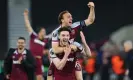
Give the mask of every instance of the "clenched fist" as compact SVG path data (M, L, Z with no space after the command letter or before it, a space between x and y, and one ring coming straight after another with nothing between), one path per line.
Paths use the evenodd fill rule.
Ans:
M29 12L28 9L25 9L24 11L24 15L28 15Z
M90 2L86 5L88 5L88 7L95 7L94 3L92 2Z

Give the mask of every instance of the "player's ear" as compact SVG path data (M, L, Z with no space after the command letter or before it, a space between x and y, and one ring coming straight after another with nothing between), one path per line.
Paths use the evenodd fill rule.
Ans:
M61 20L62 24L64 21L62 18Z
M60 36L59 34L59 38L60 40Z

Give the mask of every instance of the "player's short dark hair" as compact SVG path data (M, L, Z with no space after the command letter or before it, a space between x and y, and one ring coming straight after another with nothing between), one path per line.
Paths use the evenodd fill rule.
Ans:
M39 33L42 29L46 29L43 27L37 27L36 32Z
M18 40L20 40L20 39L25 41L27 40L23 37L19 37Z
M70 12L66 10L64 11L63 11L59 14L58 19L59 24L63 24L62 23L61 19L63 19L63 15L66 13L68 13Z
M63 31L68 31L70 34L71 32L70 26L65 26L67 27L62 27L58 30L58 34L59 34Z

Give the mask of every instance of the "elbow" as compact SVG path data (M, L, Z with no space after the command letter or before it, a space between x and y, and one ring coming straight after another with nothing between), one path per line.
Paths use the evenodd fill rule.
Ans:
M87 56L90 57L92 56L91 50L90 52L89 50Z
M88 55L88 57L91 57L92 56L90 52Z
M86 26L87 26L94 23L95 19L96 18L93 18L89 17L89 18L85 20Z
M93 24L95 20L95 18L90 18L89 21L90 24Z

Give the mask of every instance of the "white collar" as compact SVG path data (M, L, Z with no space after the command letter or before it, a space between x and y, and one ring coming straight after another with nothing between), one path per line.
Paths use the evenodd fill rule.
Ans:
M13 52L16 54L18 54L18 49L17 49ZM22 54L26 54L26 50L25 49L22 53Z

